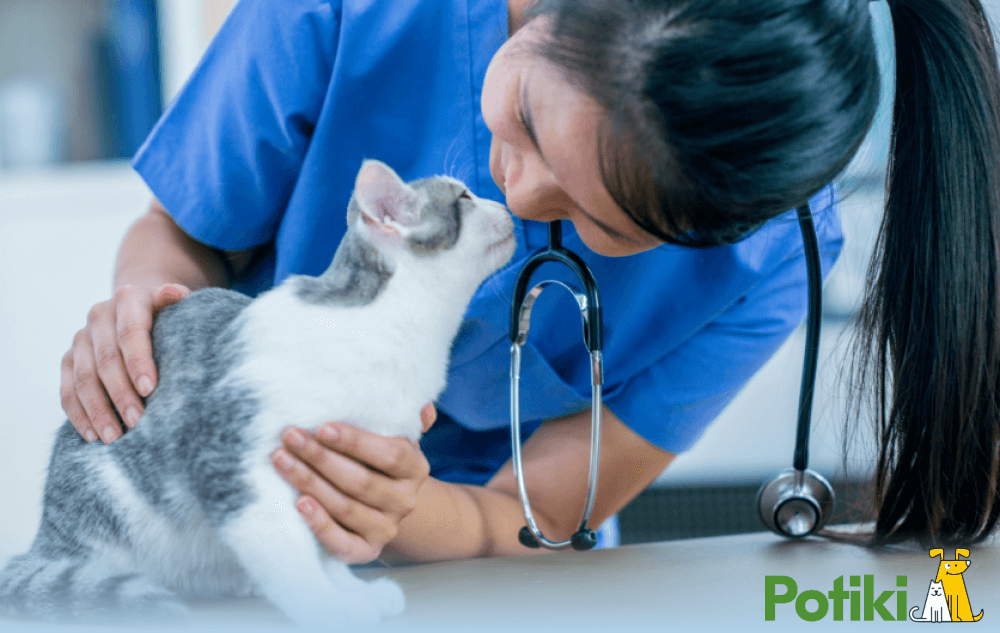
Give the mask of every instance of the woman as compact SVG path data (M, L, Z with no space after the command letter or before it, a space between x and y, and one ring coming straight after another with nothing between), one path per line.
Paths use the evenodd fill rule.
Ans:
M792 331L804 313L805 275L798 230L788 210L810 200L828 271L841 243L829 182L853 156L875 114L879 80L866 0L677 0L581 0L541 3L529 16L525 0L455 3L243 0L133 163L160 200L127 234L118 259L115 297L95 306L63 362L63 405L74 426L89 440L113 441L121 432L117 417L134 426L155 380L148 335L152 313L197 287L228 284L254 293L295 272L317 273L326 266L343 230L342 211L361 157L378 156L408 179L452 169L479 195L506 199L519 230L514 260L476 293L453 351L448 388L437 404L441 417L418 446L361 432L344 421L324 425L314 434L290 425L273 460L280 473L303 493L298 506L324 546L347 562L421 560L528 553L515 539L523 520L506 444L506 299L513 274L527 252L544 243L544 225L519 220L565 220L566 241L596 272L605 308L606 406L600 481L593 525L615 514L685 449ZM893 5L899 70L885 226L862 318L861 378L872 385L881 408L875 544L915 536L942 542L980 540L996 523L998 349L994 311L997 241L998 72L989 29L978 0L916 0ZM572 310L551 305L533 317L522 418L537 421L523 449L529 489L543 532L562 539L575 529L585 493L590 392Z

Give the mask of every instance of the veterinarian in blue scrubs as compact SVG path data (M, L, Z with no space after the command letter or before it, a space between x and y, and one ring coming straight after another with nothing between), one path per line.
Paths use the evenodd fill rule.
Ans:
M210 274L186 284L187 288L222 282L254 295L294 274L324 272L346 228L344 213L361 159L374 156L392 166L406 181L446 172L465 181L477 195L507 203L515 214L518 247L511 262L475 294L453 348L447 389L436 404L437 420L419 445L431 468L406 520L396 526L377 514L399 513L406 505L393 498L371 512L355 502L354 518L336 520L367 473L363 450L379 453L384 442L338 424L340 443L328 442L331 485L302 501L326 546L347 560L439 558L528 553L514 538L523 520L509 465L509 299L515 275L526 255L546 243L545 220L564 218L564 243L584 258L598 280L604 307L606 417L596 521L606 521L656 477L677 454L691 447L707 426L798 325L805 312L805 269L795 212L780 216L739 244L704 250L663 243L633 225L607 196L581 209L575 201L594 196L583 178L598 167L575 159L594 144L580 126L595 124L591 101L566 99L566 84L553 69L526 67L513 45L540 39L544 18L531 22L500 54L510 19L505 1L434 2L398 0L391 2L241 0L191 78L138 153L133 163L159 200L145 222L172 223L204 249ZM539 303L522 361L522 418L532 435L525 444L525 468L532 498L552 533L568 532L579 519L586 479L590 394L588 359L580 337L578 312L569 300ZM831 187L812 198L827 271L841 248L841 235ZM299 431L305 447L290 446L276 457L292 466L288 479L304 488L305 454L316 453L319 439ZM519 124L527 87L539 149ZM412 495L416 489L380 475L389 490ZM613 519L601 532L602 546L616 542ZM422 459L414 449L400 458L412 470ZM561 161L567 166L546 175L546 165ZM218 252L232 252L228 272ZM130 272L119 270L119 283L130 279Z
M673 36L666 13L646 14L626 2L552 3L555 13L527 20L525 0L392 0L240 0L191 78L133 160L158 200L130 230L119 253L115 298L96 306L63 364L64 408L83 436L112 442L122 432L112 411L132 426L156 379L147 341L151 313L198 287L224 284L255 295L293 274L325 271L346 228L344 213L361 159L380 158L408 180L444 173L460 178L478 195L507 203L515 217L518 246L511 263L483 285L473 299L453 348L447 389L436 404L436 422L418 445L361 432L342 420L312 432L290 426L274 459L276 468L304 493L298 505L324 546L347 562L421 560L529 553L515 538L524 518L509 463L508 309L513 280L526 254L546 243L545 222L563 218L564 244L582 256L598 279L604 310L605 424L595 522L608 520L686 450L796 327L805 314L806 282L801 237L791 209L808 198L816 220L825 273L836 260L842 241L831 178L848 162L869 124L877 101L878 77L865 2L833 9L822 25L804 17L789 28L832 32L835 17L844 28L836 44L812 57L800 53L801 40L772 40L768 20L733 3L698 9L715 29L739 22L729 41L692 39L652 75L642 60ZM590 413L589 369L574 305L552 299L538 303L522 361L522 418L532 432L523 449L529 491L543 530L557 541L575 530L585 495ZM723 60L735 48L750 59L774 59L769 84ZM637 85L666 110L650 116L648 102L633 98ZM830 62L847 49L857 68ZM614 543L612 522L602 543Z

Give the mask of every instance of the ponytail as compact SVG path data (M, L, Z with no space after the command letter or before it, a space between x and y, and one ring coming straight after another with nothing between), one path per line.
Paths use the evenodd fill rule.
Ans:
M1000 273L1000 73L988 20L979 0L889 0L895 34L896 87L884 218L868 278L868 289L859 317L859 354L855 377L863 384L873 386L879 447L874 481L876 514L874 545L914 538L939 544L974 543L988 536L997 524L1000 423L1000 318L998 280Z

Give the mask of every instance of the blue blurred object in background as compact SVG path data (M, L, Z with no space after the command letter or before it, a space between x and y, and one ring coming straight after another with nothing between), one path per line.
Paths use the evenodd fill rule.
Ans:
M101 118L103 156L117 158L129 158L136 152L162 112L162 85L160 73L160 57L155 0L112 0L107 6L107 31L97 37L95 44L96 72Z

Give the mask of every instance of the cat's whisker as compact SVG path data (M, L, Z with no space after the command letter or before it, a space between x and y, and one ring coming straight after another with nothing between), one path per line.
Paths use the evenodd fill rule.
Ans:
M494 296L498 297L508 304L511 302L511 297L508 296L498 278L498 275L494 274L487 278L485 285L493 291Z
M474 157L470 156L464 162L461 168L457 167L464 153L469 149L463 145L458 145L460 138L456 136L450 144L444 158L444 163L445 175L456 179L463 182L468 182L475 173L475 162Z
M455 147L459 140L459 136L456 136L449 145L449 146L445 153L443 165L445 175L452 177L455 177L453 172L454 162L454 158L449 161L452 151ZM460 178L455 178L460 180Z

